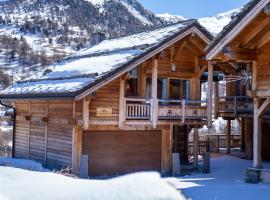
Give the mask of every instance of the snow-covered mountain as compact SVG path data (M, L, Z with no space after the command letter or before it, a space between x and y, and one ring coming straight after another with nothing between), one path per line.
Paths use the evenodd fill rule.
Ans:
M175 23L177 22L186 20L186 18L180 15L173 15L169 13L165 13L161 14L157 14L155 15L166 21L169 23Z
M179 15L175 16L167 13L163 14L155 14L147 10L136 0L0 0L0 85L7 85L15 81L29 76L30 72L34 72L47 65L79 50L84 47L95 43L107 37L112 37L136 32L154 27L158 27L167 24L185 20L185 18ZM214 16L199 19L199 22L215 35L221 31L224 26L228 24L231 19L241 9L237 9Z
M45 66L50 63L74 52L87 45L90 45L100 39L127 34L147 29L151 27L165 26L166 22L151 12L147 10L139 3L135 0L0 0L0 72L4 71L16 80L23 78L29 75L29 71L38 70L41 65Z
M213 16L207 17L205 17L198 19L199 23L202 25L210 32L215 36L222 31L223 28L227 25L228 25L232 18L239 13L242 9L243 8L239 8L231 10L230 11L218 14Z

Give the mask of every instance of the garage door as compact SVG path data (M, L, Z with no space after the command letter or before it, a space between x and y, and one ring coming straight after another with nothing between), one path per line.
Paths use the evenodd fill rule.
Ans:
M161 131L116 131L114 132L84 132L83 137L83 154L88 155L89 159L89 176L102 176L123 174L132 172L145 171L161 171Z

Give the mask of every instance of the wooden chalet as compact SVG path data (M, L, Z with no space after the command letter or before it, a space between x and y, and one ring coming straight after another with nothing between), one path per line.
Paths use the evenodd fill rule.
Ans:
M247 157L253 160L253 168L262 168L261 157L265 160L270 160L270 148L269 144L270 140L269 129L270 125L269 120L269 114L268 110L270 102L270 56L269 52L270 46L270 0L253 0L245 6L239 14L233 18L230 24L224 28L222 32L216 37L207 49L207 60L209 60L209 65L214 67L214 71L222 72L227 81L226 88L226 95L220 98L218 94L218 85L214 85L215 91L215 117L222 117L228 121L228 141L230 141L230 121L237 118L240 123L242 131L242 138ZM230 149L230 143L227 144L228 153Z
M201 96L201 88L203 83L208 81L211 89L213 81L213 72L212 65L207 66L204 50L213 37L193 19L165 27L116 38L106 40L53 65L33 78L19 82L2 92L0 96L0 100L12 100L16 111L16 128L14 138L14 157L19 158L31 159L41 162L49 168L60 168L70 166L76 174L79 169L82 155L88 155L88 162L89 176L113 175L137 171L154 170L167 174L172 171L172 152L180 153L181 162L187 162L187 143L188 133L193 129L195 133L194 156L195 168L197 164L198 138L198 129L205 125L211 125L212 121L211 108ZM207 69L209 75L207 80L203 74ZM211 98L207 103L212 106ZM213 93L210 89L208 97Z

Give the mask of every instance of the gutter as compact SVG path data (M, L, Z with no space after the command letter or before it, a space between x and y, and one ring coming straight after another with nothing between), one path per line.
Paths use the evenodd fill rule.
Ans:
M3 103L1 99L0 101L0 105L13 109L14 114L13 119L13 128L12 143L12 158L14 158L14 154L15 150L14 152L15 144L15 134L16 130L15 132L16 124L16 108Z

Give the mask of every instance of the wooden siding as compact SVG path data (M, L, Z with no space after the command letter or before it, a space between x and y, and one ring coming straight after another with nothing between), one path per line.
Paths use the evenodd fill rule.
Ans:
M71 166L72 144L72 123L73 101L33 101L29 102L23 101L17 101L15 105L17 110L16 128L15 139L15 157L34 160L43 164L49 168L54 168L58 169L64 167Z
M96 95L95 97L91 99L90 106L90 124L94 124L97 122L103 122L105 125L106 123L113 124L118 124L119 116L119 88L120 80L118 79L114 80L96 91ZM112 116L97 116L97 108L112 108Z

